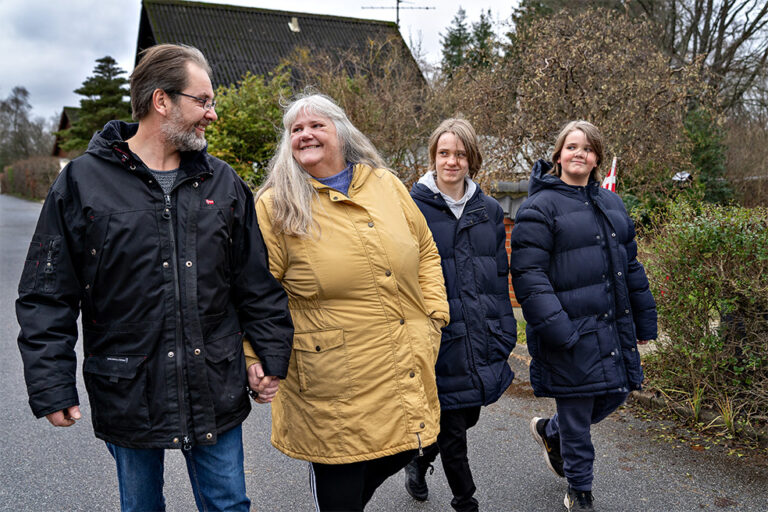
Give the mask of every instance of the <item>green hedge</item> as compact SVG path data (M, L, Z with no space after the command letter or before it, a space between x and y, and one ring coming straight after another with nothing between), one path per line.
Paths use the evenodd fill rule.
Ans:
M38 156L15 162L5 168L4 172L0 174L0 187L3 193L34 199L41 199L45 198L51 185L58 175L60 168L59 159L55 157Z
M673 398L688 403L697 419L701 407L710 407L720 414L724 423L733 431L741 423L766 422L768 407L768 210L761 208L720 207L706 204L693 205L682 202L670 207L655 233L646 259L652 290L657 301L660 327L664 335L658 343L658 350L648 356L644 362L649 385Z

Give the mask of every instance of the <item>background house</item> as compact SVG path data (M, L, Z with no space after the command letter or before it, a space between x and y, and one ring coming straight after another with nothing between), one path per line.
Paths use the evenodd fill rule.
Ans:
M208 59L212 67L214 87L235 83L248 71L254 74L265 75L273 70L299 48L335 54L358 49L362 52L368 47L369 41L389 39L407 47L395 23L382 21L217 4L179 0L143 0L136 56L137 63L141 51L156 44L165 43L181 43L198 47ZM419 69L413 57L409 64Z
M57 130L58 132L70 128L72 124L78 119L80 109L76 107L68 107L64 106L62 110ZM53 146L52 156L60 158L64 162L65 162L77 155L79 152L67 152L62 149L60 145L61 140L57 134L54 141L54 148Z

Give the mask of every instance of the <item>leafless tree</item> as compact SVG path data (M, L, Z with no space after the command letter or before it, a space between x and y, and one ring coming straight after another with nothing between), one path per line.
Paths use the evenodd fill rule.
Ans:
M768 3L763 0L623 0L622 4L632 13L645 15L656 22L662 29L661 45L673 66L693 63L700 55L705 57L698 61L700 73L719 93L719 100L724 111L728 113L745 106L768 107L768 103L763 103L764 96L756 93L765 86L765 66L768 59Z

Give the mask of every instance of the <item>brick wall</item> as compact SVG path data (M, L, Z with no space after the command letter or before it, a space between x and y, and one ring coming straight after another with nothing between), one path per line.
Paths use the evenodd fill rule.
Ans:
M507 256L509 257L511 249L510 246L510 237L512 229L514 225L514 221L512 219L505 217L504 220L506 235L505 248L506 246ZM508 276L509 284L509 289L510 299L513 307L521 307L515 297L510 276Z

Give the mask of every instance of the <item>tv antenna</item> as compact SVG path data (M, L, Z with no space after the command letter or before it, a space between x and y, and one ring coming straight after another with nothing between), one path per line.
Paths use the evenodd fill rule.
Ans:
M413 3L407 0L395 0L396 4L396 7L372 6L362 6L361 9L396 9L396 24L399 28L399 9L411 9L428 10L432 10L436 9L435 7L417 6L407 6L401 7L400 4L407 3Z

